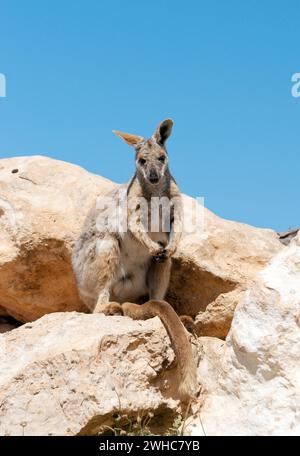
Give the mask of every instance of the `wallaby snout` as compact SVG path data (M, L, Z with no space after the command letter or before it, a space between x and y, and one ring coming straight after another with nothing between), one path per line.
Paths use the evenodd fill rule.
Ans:
M159 176L157 172L155 170L151 170L150 173L149 177L149 181L153 184L158 183L159 180L161 176Z
M155 184L158 183L161 177L161 176L157 170L155 169L151 169L149 174L149 178L148 178L151 184Z

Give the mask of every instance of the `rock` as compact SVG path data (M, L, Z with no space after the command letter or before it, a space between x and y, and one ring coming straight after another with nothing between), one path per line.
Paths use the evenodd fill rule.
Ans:
M287 248L278 254L260 274L257 283L251 286L236 309L230 332L229 331L224 348L212 344L208 363L209 367L205 373L203 365L199 377L205 388L201 410L194 417L188 426L188 431L194 435L205 432L206 435L299 435L300 431L300 375L300 306L300 233Z
M218 388L218 374L220 363L220 359L223 355L225 346L225 341L217 338L211 337L201 337L197 339L197 350L199 355L198 374L199 383L201 384L202 388L202 392L208 391L212 391Z
M22 157L0 160L0 306L16 319L25 322L34 320L50 312L69 311L87 311L78 296L70 259L74 244L82 228L85 217L98 196L103 195L117 185L110 181L90 173L77 166L43 157ZM225 338L230 326L234 309L247 287L254 281L257 274L277 252L284 248L275 232L221 219L204 208L193 232L185 233L174 261L170 286L167 298L178 312L196 316L198 334ZM195 199L184 196L184 207L186 227L190 228L195 217Z
M73 310L87 310L79 300L70 259L72 247L90 207L97 195L111 188L115 185L103 178L91 174L76 166L43 157L22 157L0 160L0 306L4 307L13 317L24 322L34 320L49 312Z
M259 271L264 268L275 254L284 248L280 242L276 233L272 230L255 228L251 226L222 219L211 212L207 209L203 209L203 213L198 218L200 222L192 233L186 233L183 238L178 252L175 257L168 299L181 313L196 316L196 330L198 335L225 338L229 330L235 307L250 284L254 282ZM195 202L192 198L184 196L184 220L192 220Z
M0 317L4 317L8 316L7 310L3 307L0 306Z
M169 344L169 339L163 326L158 318L140 322L124 317L108 317L101 315L90 315L72 312L47 315L33 323L28 323L13 331L0 336L0 435L94 435L107 430L106 426L123 426L151 412L154 416L150 424L160 434L171 425L179 407L179 402L173 397L177 386L173 368L174 354ZM115 421L119 415L121 420Z

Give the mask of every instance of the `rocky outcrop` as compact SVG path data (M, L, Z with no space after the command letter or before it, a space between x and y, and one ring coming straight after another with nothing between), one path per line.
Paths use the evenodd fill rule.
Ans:
M199 379L203 387L202 395L203 405L187 427L192 434L221 435L299 435L300 431L300 376L300 234L287 249L278 254L260 274L257 283L249 288L235 312L230 332L223 346L221 341L211 340L205 344L205 354L199 366Z
M185 413L176 396L178 381L174 356L166 331L158 318L140 322L124 317L109 317L68 312L50 314L36 321L0 335L0 435L95 435L115 426L122 427L151 412L151 425L153 433L164 434L178 413ZM236 308L230 331L225 341L210 337L192 339L195 358L198 362L198 379L201 386L200 398L192 404L184 433L194 435L299 435L300 429L299 407L300 335L300 234L286 249L282 250L258 276Z
M229 330L235 308L247 288L254 282L259 271L266 266L271 258L283 248L276 233L272 230L255 228L251 226L222 219L207 209L203 209L203 224L199 224L193 233L184 235L179 251L175 259L170 289L170 301L176 305L177 298L180 302L180 310L185 313L196 316L196 328L198 335L225 338ZM191 210L193 206L191 197L184 197L185 220L192 219Z
M102 315L87 315L73 312L47 315L33 323L28 323L13 331L0 336L0 435L95 435L107 431L108 426L126 427L130 420L134 421L145 416L150 412L153 416L150 425L155 432L162 433L171 425L181 406L176 398L177 381L173 350L169 344L169 339L163 326L157 317L144 322L134 321L126 317L106 317Z
M70 259L74 244L82 228L86 215L97 198L116 186L110 181L90 173L77 166L43 157L22 157L0 160L0 306L17 319L24 322L32 321L50 312L71 311L87 311L78 296ZM254 281L257 274L277 252L284 248L275 232L221 219L204 208L192 232L185 233L174 261L170 286L167 298L179 313L186 313L196 317L198 334L224 338L229 330L235 306L248 286ZM184 200L185 219L189 230L195 217L195 200L186 196Z
M85 307L79 300L70 260L72 247L90 207L97 195L108 190L114 186L110 181L91 174L76 166L43 157L23 157L0 160L0 306L4 307L15 318L25 322L36 319L50 312L74 310L84 311Z

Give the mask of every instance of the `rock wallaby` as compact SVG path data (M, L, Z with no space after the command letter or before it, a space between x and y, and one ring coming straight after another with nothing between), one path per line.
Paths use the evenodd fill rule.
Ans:
M176 250L182 233L182 206L181 195L177 185L169 170L167 153L165 144L172 131L173 120L167 119L160 123L152 137L147 140L140 136L113 131L135 150L136 171L129 184L121 185L97 201L87 217L83 231L75 247L73 257L73 265L81 298L93 312L102 312L107 315L125 315L135 319L146 319L156 316L160 317L170 337L176 356L180 378L179 395L183 398L188 398L194 395L198 388L195 362L185 328L173 308L164 300L169 284L172 256Z

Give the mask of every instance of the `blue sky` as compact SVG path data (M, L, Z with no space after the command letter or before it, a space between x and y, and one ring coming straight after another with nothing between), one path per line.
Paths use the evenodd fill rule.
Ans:
M118 182L126 182L134 171L133 151L110 132L113 128L149 137L159 121L167 117L175 119L174 132L168 143L172 171L183 191L194 196L204 196L206 206L223 217L259 226L282 230L300 225L299 199L300 137L299 131L300 99L291 97L292 75L300 70L300 4L298 0L279 1L199 0L84 0L4 0L0 0L0 73L5 74L7 82L7 98L0 98L0 157L40 154L75 163Z

